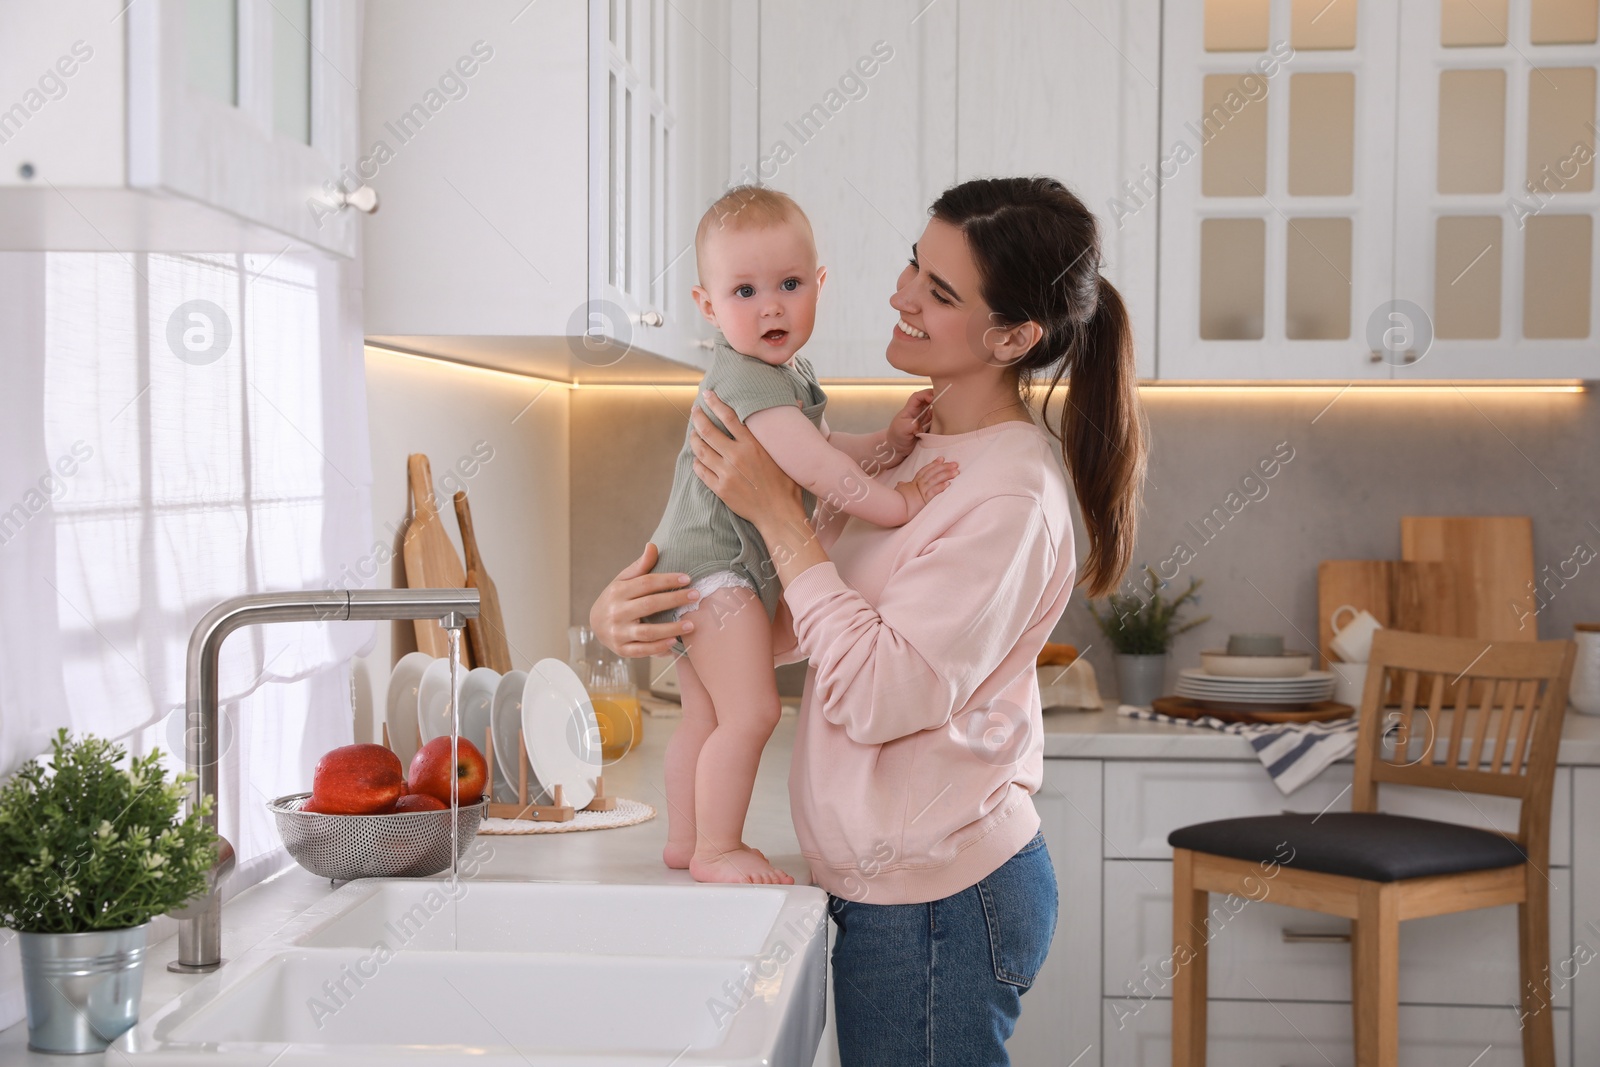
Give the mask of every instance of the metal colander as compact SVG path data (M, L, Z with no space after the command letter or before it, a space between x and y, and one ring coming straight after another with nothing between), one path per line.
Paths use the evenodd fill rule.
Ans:
M288 852L302 867L315 874L338 881L367 877L421 877L436 874L449 867L452 859L449 810L370 815L335 815L299 811L310 793L296 793L267 802ZM458 858L466 853L487 810L488 798L484 797L475 804L461 804L457 813Z

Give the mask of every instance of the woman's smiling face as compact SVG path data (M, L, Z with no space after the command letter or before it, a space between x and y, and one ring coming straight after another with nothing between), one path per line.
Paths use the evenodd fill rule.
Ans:
M972 372L979 364L995 365L984 343L991 311L981 297L977 267L961 229L937 218L930 218L900 275L890 305L899 313L885 354L890 365L905 372L932 378L949 378Z

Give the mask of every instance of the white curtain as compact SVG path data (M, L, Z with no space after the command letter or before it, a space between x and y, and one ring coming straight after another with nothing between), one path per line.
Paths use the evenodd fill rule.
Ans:
M174 771L182 769L185 648L193 625L217 601L250 592L335 588L341 571L371 545L370 476L358 292L350 265L316 254L127 254L109 253L0 253L0 354L7 384L0 391L0 676L0 774L8 774L44 749L58 726L120 739L134 754L160 747ZM220 828L238 850L240 865L224 892L234 892L280 867L284 859L265 801L306 787L319 754L352 739L349 661L372 646L371 623L251 626L223 645ZM14 943L0 947L0 1027L23 1017Z

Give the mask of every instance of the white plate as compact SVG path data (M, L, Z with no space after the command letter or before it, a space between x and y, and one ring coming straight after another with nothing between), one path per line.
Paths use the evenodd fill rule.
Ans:
M541 787L540 803L553 803L553 788L561 784L565 802L577 810L588 805L595 796L595 780L602 772L599 726L586 690L576 674L561 660L549 658L536 662L528 674L522 709L524 740L532 770Z
M1281 687L1219 685L1208 685L1189 679L1179 679L1177 685L1197 691L1228 693L1234 692L1267 695L1300 692L1318 692L1334 684L1332 680L1318 680L1303 686Z
M1204 684L1221 685L1257 689L1290 686L1302 686L1320 682L1332 682L1335 676L1329 671L1313 670L1292 678L1276 678L1228 677L1209 674L1198 668L1186 668L1179 671L1180 678Z
M516 803L517 762L521 754L520 732L522 725L522 710L524 693L528 676L527 671L513 670L504 674L496 691L491 714L491 727L494 743L495 783L493 791L494 800L503 803ZM530 795L536 795L540 787L531 775L529 781Z
M1220 691L1193 689L1180 682L1174 689L1177 695L1192 698L1225 701L1260 702L1283 701L1315 701L1326 699L1332 692L1333 686L1329 684L1320 689L1291 693L1265 693L1254 691Z
M420 685L417 713L420 741L424 744L438 737L449 735L451 722L448 702L449 684L449 659L436 657L424 674ZM457 682L458 694L465 681L467 671L459 671Z
M423 674L434 658L423 652L411 652L402 658L392 671L386 696L385 722L387 726L390 746L400 760L402 768L407 768L420 746L417 706L420 685Z
M461 736L471 742L483 753L492 721L492 708L501 678L500 673L488 667L480 667L470 670L462 682L460 721Z

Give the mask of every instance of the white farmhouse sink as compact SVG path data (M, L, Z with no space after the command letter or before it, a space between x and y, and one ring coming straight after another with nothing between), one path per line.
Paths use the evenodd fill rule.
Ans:
M348 884L121 1037L113 1048L140 1065L253 1064L501 1064L664 1065L811 1065L824 1021L826 895L812 886L652 886L464 881L454 890L442 880L368 880Z

